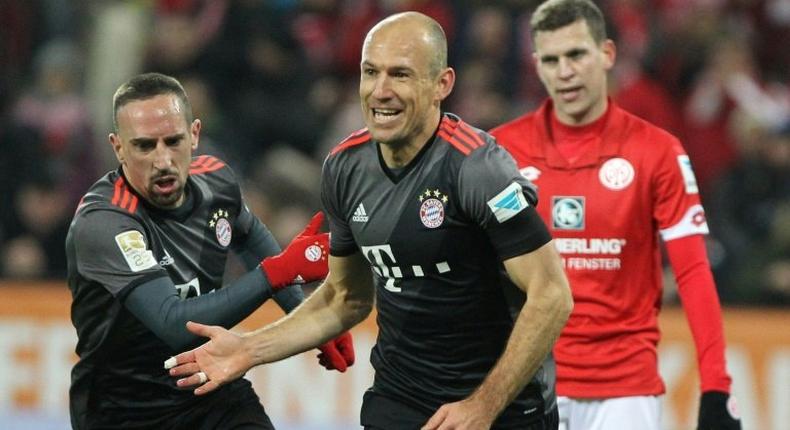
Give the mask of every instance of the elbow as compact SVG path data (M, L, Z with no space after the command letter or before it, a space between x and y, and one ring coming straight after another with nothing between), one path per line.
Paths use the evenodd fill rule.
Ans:
M170 349L179 353L185 351L190 350L200 345L203 339L190 333L184 328L184 333L164 333L159 335L159 337Z
M551 308L556 318L564 324L568 319L573 309L574 304L571 290L566 278L561 279L556 282L555 288L552 288L553 293L551 299Z
M574 302L569 288L564 296L564 299L561 306L561 313L563 321L567 321L571 314L574 306Z
M359 298L361 299L351 300L346 303L347 309L350 310L349 314L351 318L348 325L353 326L361 322L370 315L372 311L374 302L373 303L372 297L370 300Z
M559 309L558 313L562 319L563 323L567 321L570 316L574 306L574 303L570 287L566 280L560 289L561 292L559 302Z

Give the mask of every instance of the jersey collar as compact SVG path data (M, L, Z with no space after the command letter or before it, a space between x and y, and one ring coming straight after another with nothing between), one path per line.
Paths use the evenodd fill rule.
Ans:
M571 165L556 149L551 125L553 112L553 102L549 97L539 108L536 112L536 119L538 139L533 145L534 153L536 157L545 159L547 165L553 168L574 168L598 165L601 159L608 159L619 153L622 141L621 136L625 133L621 126L622 110L614 104L613 100L609 97L605 122L602 127L601 138L594 148L590 148ZM544 145L539 142L553 142L549 145Z
M186 197L184 202L180 207L173 209L165 209L159 208L151 204L144 198L130 185L128 180L125 176L122 166L119 166L116 172L126 184L130 192L135 195L150 214L165 218L171 218L182 222L192 213L195 207L199 206L202 201L201 195L197 187L194 183L191 174L187 178L185 189Z

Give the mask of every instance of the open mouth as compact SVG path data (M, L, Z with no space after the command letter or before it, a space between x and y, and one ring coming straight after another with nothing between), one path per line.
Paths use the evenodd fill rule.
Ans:
M154 188L158 193L163 194L169 194L176 190L177 184L177 177L173 175L168 175L166 176L160 177L154 180Z
M372 108L373 117L375 122L381 124L385 124L394 121L401 114L402 110L385 108Z

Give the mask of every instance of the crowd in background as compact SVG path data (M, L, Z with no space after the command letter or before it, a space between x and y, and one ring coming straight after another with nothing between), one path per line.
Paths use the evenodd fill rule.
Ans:
M363 126L357 95L360 49L365 32L382 17L403 10L418 10L435 18L445 27L450 45L450 65L456 69L459 79L445 107L473 124L487 129L536 107L546 97L532 67L527 18L539 1L357 0L152 0L122 1L0 0L0 279L59 279L65 277L65 234L80 196L101 174L118 166L106 138L112 127L111 96L118 84L143 71L157 71L177 77L185 86L196 117L203 121L199 152L223 157L244 180L247 201L283 244L320 208L318 185L322 160L334 144ZM724 304L790 305L790 47L790 0L611 0L598 2L610 19L610 36L618 43L617 62L612 74L612 98L627 109L681 137L694 166L711 229L707 247Z

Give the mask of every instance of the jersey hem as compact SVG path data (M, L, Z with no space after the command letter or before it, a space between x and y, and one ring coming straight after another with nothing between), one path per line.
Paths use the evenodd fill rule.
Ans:
M666 392L663 386L650 389L640 387L618 388L587 387L581 386L557 388L557 395L560 396L579 399L604 399L616 397L644 396L653 395L662 395Z

